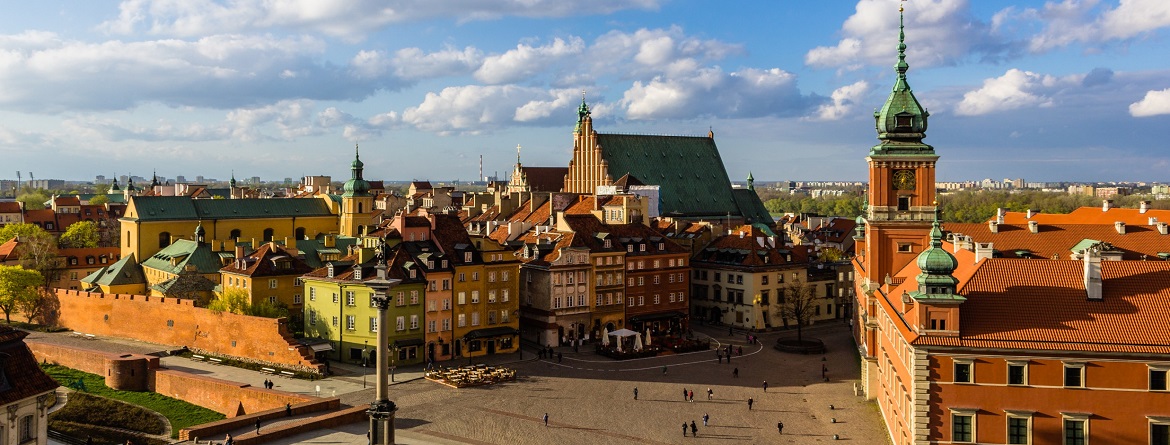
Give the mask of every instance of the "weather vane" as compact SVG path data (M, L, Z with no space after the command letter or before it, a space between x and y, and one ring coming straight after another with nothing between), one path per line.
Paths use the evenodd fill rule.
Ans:
M904 3L908 0L898 0L900 1L899 6L899 13L904 12Z

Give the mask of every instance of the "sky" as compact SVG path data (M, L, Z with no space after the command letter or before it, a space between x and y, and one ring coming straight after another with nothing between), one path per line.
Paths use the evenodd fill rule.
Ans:
M271 181L317 174L346 179L355 144L360 146L368 180L476 180L482 155L484 174L506 176L514 166L518 144L525 166L568 166L582 91L600 133L703 135L712 130L729 176L738 182L751 172L757 180L865 180L867 150L877 142L871 113L883 103L894 82L900 4L904 6L909 84L931 115L926 141L937 149L939 181L1023 178L1027 181L1170 181L1170 0L1007 1L1003 0L862 0L854 1L552 0L127 0L7 2L0 24L0 178L14 179L17 169L43 179L91 179L98 175L257 177Z

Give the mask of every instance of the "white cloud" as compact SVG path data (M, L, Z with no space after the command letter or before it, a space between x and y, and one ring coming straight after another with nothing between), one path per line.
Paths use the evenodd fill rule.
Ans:
M968 0L925 0L906 4L905 18L907 31L908 61L913 66L933 66L954 64L973 55L993 59L1002 57L1012 49L991 33L991 26L973 16ZM811 66L856 69L866 65L889 65L896 61L898 12L891 2L886 0L858 0L856 12L845 21L840 32L843 36L837 45L813 48L806 53L805 63Z
M510 85L468 86L445 87L440 93L428 93L422 103L417 106L408 108L402 114L401 121L421 130L442 134L465 133L480 133L516 123L539 124L543 118L550 117L557 107L567 112L572 103L570 98L578 94L575 90L548 90L539 88Z
M595 75L616 74L629 78L650 78L676 66L678 61L686 61L697 65L698 61L717 61L734 54L740 54L745 51L741 45L731 44L715 40L704 40L687 36L681 27L673 26L665 29L649 29L643 28L631 33L614 30L606 33L596 39L587 52L587 56L583 58L591 64L590 69Z
M462 50L447 48L437 52L427 53L418 48L405 48L397 51L392 61L396 76L406 80L414 80L450 76L459 76L471 73L483 63L483 57L480 51L473 47L467 47Z
M808 104L796 88L795 75L776 68L766 70L748 69L727 73L718 67L700 68L686 77L657 77L647 82L636 81L624 94L620 102L628 119L692 118L699 116L736 117L754 117L772 115L794 115L803 113Z
M955 109L957 115L972 116L1029 107L1049 107L1055 103L1054 97L1064 93L1064 90L1082 88L1087 75L1075 75L1060 77L1021 70L1012 68L999 77L985 80L981 88L965 93Z
M124 109L151 102L174 106L232 108L297 98L345 100L361 99L380 89L395 89L404 83L391 76L374 76L385 70L367 52L354 58L355 66L340 66L322 61L325 50L324 42L311 37L277 37L249 35L216 35L189 41L171 39L125 42L117 40L93 43L66 39L49 33L25 34L0 37L0 83L7 87L0 90L0 106L27 111L56 112L67 110Z
M858 104L859 100L863 98L869 90L870 87L867 81L862 80L858 82L838 88L832 92L831 97L832 102L823 104L818 107L815 113L815 118L819 120L838 120L848 115Z
M1129 110L1130 114L1135 117L1146 117L1170 114L1170 88L1159 90L1148 91L1143 99L1130 105Z
M1134 38L1159 29L1170 27L1170 2L1163 0L1122 0L1113 8L1103 6L1099 0L1064 0L1059 2L1046 2L1042 9L1030 8L1022 10L1015 18L1039 24L1044 28L1029 40L1029 50L1038 53L1060 48L1079 42L1092 44Z
M547 68L568 57L581 54L585 47L584 42L579 38L573 37L567 41L557 37L550 45L535 47L520 43L517 48L498 55L489 56L484 59L482 64L475 73L475 77L482 82L490 84L502 84L516 82L531 77Z
M380 0L234 0L226 2L211 0L123 0L118 17L101 24L98 28L112 33L130 34L144 28L154 34L188 37L210 34L244 32L258 29L279 28L321 33L353 40L393 24L436 18L451 18L459 21L490 20L508 16L531 17L564 17L580 15L605 14L628 9L654 10L659 6L661 0L595 0L588 2L576 2L557 0L471 0L438 2L427 0L402 0L391 2Z

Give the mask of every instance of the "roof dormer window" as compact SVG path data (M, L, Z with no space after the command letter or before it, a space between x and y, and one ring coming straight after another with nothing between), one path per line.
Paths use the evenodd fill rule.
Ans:
M903 112L894 116L895 118L895 129L910 129L913 124L913 114L905 112Z
M328 263L326 267L327 271L327 277L329 278L333 278L334 276L334 267L332 263Z
M354 279L357 280L362 280L362 270L360 266L355 266L353 270Z

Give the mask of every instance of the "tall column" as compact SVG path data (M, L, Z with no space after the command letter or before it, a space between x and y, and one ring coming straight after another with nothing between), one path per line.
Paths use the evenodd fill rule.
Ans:
M389 348L389 344L385 329L387 329L389 317L387 312L390 302L389 289L400 282L400 280L387 280L385 259L387 248L383 240L376 249L376 262L377 278L366 283L374 290L374 294L371 298L378 312L377 321L378 332L376 362L376 395L375 400L367 411L370 417L370 444L391 445L395 443L393 422L397 408L395 404L388 399L388 369L387 356Z

